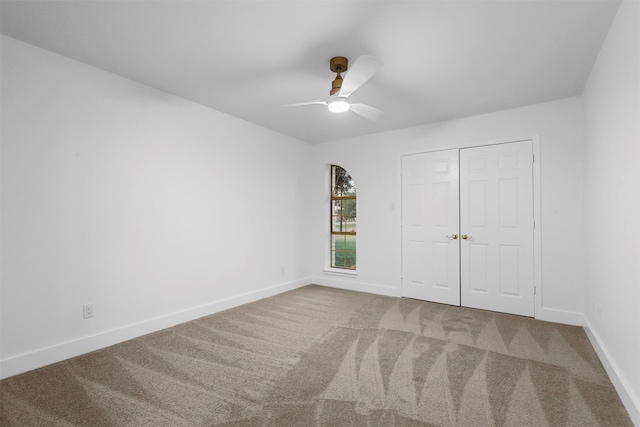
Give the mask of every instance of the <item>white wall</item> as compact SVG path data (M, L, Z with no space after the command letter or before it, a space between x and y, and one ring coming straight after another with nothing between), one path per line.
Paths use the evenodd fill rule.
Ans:
M584 275L582 225L582 153L583 133L582 101L580 97L446 122L328 143L313 147L312 181L316 192L324 191L326 165L330 163L341 165L351 173L357 185L358 203L357 278L338 278L323 272L328 228L328 220L323 207L327 196L313 200L312 274L318 283L393 295L400 295L401 255L400 210L400 153L422 150L440 146L457 146L475 142L538 134L540 139L541 197L542 271L541 310L536 316L542 319L578 324L582 322Z
M307 240L304 234L308 207L305 170L310 148L304 143L221 113L20 42L2 36L2 156L1 161L2 227L0 376L5 377L241 303L308 283ZM95 318L82 320L82 305L94 303Z
M585 316L587 329L636 425L640 425L640 190L640 111L639 107L640 89L640 36L639 31L640 11L638 1L624 1L620 8L590 76L584 95L585 121L585 222L584 226L586 263Z

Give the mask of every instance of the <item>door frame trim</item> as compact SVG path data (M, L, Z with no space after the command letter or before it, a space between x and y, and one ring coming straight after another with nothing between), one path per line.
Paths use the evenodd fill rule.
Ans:
M448 144L407 151L403 151L398 154L397 165L399 178L397 184L397 190L400 195L400 227L402 227L402 160L403 156L454 149L460 149L517 142L532 141L532 149L534 158L533 167L533 220L535 225L533 229L534 297L534 318L539 319L543 311L543 304L544 290L542 284L542 253L541 244L542 240L541 203L541 164L540 134L530 134L520 136L508 137L486 140L453 142ZM402 258L402 230L400 236L400 253ZM401 286L398 291L400 296L402 292Z

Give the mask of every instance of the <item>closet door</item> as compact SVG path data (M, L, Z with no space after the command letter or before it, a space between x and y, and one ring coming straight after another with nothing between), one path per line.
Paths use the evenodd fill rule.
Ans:
M458 149L402 156L402 296L455 305L460 305L459 227L459 190Z
M460 150L460 218L461 300L463 306L528 316L534 316L533 197L533 158L531 141L512 143L470 148Z

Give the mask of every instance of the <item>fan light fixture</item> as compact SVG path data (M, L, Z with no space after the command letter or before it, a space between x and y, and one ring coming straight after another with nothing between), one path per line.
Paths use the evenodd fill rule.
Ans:
M342 113L350 110L350 105L346 98L338 98L334 100L329 102L328 103L328 110L334 113Z

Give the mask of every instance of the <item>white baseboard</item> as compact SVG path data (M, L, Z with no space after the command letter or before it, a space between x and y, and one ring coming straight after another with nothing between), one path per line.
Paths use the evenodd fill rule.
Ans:
M355 279L331 277L328 275L326 276L316 276L311 278L313 283L319 285L337 288L341 289L357 291L387 296L400 297L400 289L395 287L362 282Z
M601 361L623 404L635 426L640 427L640 399L633 391L630 386L627 378L623 375L600 338L596 331L592 328L590 323L585 316L583 322L585 332Z
M583 326L583 317L582 313L568 311L555 309L545 308L543 307L537 311L535 317L537 320L541 320L550 322L566 324L576 326Z
M316 276L312 278L314 284L338 288L388 296L398 297L402 296L400 287L395 287L391 286L367 283L359 281L355 278L339 278L327 273L325 276ZM542 308L537 311L535 318L540 320L577 326L583 326L583 317L582 313L546 308Z
M185 310L165 315L96 334L61 343L48 347L0 360L0 380L16 375L110 346L128 340L228 309L310 284L311 280L307 278L297 280L272 286L215 301Z

